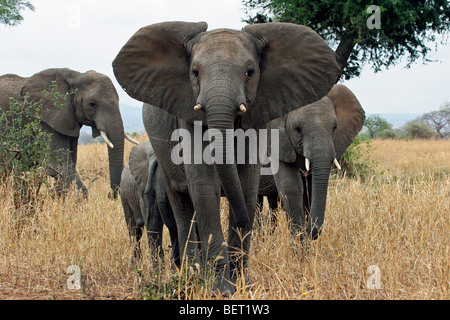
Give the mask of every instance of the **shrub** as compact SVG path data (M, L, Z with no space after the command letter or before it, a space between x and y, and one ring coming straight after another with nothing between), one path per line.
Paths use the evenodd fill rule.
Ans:
M46 160L51 151L50 148L50 135L41 129L39 112L41 109L41 104L30 101L28 95L22 102L11 98L8 110L1 110L0 117L0 133L2 137L2 141L0 144L0 176L2 180L10 178L13 184L15 206L18 208L25 204L29 206L33 204L40 189L42 184L46 182L46 176L44 168Z
M50 144L51 140L51 134L45 131L41 125L41 119L40 112L42 109L41 101L31 101L29 95L26 95L23 100L17 100L10 97L9 106L0 110L0 133L2 138L0 145L0 179L4 184L7 180L11 187L12 185L14 203L16 208L26 212L33 211L42 185L47 184L47 175L45 169L49 161L56 162L60 161L57 156L66 155L65 150L51 150ZM57 84L50 84L50 91L43 90L43 98L52 99L56 105L63 106L58 100L62 94L57 91Z
M364 126L367 128L368 132L369 138L377 138L382 131L388 130L392 130L392 124L391 124L386 120L380 116L378 115L371 115L365 119Z
M430 139L435 137L436 135L427 123L422 122L418 121L409 121L403 128L403 129L407 138L412 139Z
M384 129L380 131L379 131L377 135L378 138L385 139L396 139L400 138L400 135L396 130L392 129Z
M369 156L372 150L372 144L370 139L363 135L359 133L355 138L352 143L347 149L345 153L340 157L339 162L341 166L342 170L342 174L351 177L359 177L364 178L364 177L372 175L374 169L374 164L372 160L370 160Z

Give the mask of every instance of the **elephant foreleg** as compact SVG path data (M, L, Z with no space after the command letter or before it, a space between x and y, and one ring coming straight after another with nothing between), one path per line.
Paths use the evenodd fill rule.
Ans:
M180 259L180 249L178 239L178 231L175 219L174 214L170 205L168 196L164 187L161 176L159 171L157 171L155 176L156 180L156 186L155 190L156 194L156 198L160 215L164 223L168 227L171 242L172 250L172 258L175 264L178 268L181 266Z
M291 233L295 236L300 236L302 240L302 234L305 234L306 220L304 205L304 185L301 174L298 170L295 164L280 162L279 170L277 174L274 175L274 179L282 201L284 208L290 219L291 227Z
M258 188L260 179L260 164L252 165L247 164L245 165L238 165L239 178L241 183L247 210L250 219L246 227L242 229L238 229L233 218L235 216L230 213L228 235L230 262L231 276L233 281L236 282L238 276L243 274L247 278L248 260L248 255L250 250L250 246L253 223L257 207Z
M165 256L162 248L163 232L163 224L157 202L155 200L152 204L151 202L148 214L146 224L147 236L149 247L151 251L152 256L155 262L158 262L158 258L161 259Z
M73 183L75 182L77 189L81 191L87 197L88 192L76 170L77 150L78 138L69 137L61 134L43 123L42 125L45 130L52 135L50 143L50 147L52 154L46 163L47 173L51 176L56 179L56 189L58 194L63 195L67 193Z
M140 242L143 232L143 224L139 226L135 218L135 211L140 209L134 206L129 202L127 197L124 194L121 198L126 222L130 238L131 243L133 250L132 264L135 265L136 261L140 261L142 254L140 246Z
M189 191L196 214L195 218L198 232L205 276L212 271L215 279L213 289L213 291L218 290L223 293L232 293L235 289L230 283L230 275L228 249L222 230L220 211L221 188L220 183L217 178L213 167L204 165L185 165Z
M164 169L160 167L161 176L169 203L175 219L178 243L180 263L187 261L191 262L198 260L197 231L194 216L194 209L188 194L176 191L172 188ZM161 210L161 214L164 216L165 212ZM176 229L172 228L173 232ZM174 238L174 235L170 236Z

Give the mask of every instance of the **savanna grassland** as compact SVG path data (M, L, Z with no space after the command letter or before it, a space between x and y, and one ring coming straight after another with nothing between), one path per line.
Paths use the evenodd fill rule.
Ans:
M408 141L374 140L367 160L371 163L371 173L363 178L331 177L324 230L319 239L311 243L307 253L302 250L300 244L290 236L284 213L278 213L276 227L268 216L268 209L264 205L253 234L251 252L249 260L251 287L241 281L231 299L449 299L450 197L450 141ZM211 297L200 279L191 276L195 268L186 264L180 274L171 266L169 244L166 236L164 244L166 254L157 267L151 260L147 246L143 245L144 262L134 268L129 261L132 253L120 200L112 201L107 196L109 188L106 145L95 144L79 147L78 170L90 193L89 199L82 198L74 191L69 193L64 200L55 197L51 188L41 190L39 203L32 213L24 214L15 210L10 187L7 182L0 190L0 299L226 299L220 296ZM67 285L68 269L72 264L81 268L81 289L69 290ZM224 229L227 221L227 203L222 204ZM126 142L126 155L133 145Z

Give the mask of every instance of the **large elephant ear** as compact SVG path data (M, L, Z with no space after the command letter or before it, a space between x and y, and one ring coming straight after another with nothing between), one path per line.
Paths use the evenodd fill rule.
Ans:
M344 85L338 84L337 83L327 95L332 101L334 105L337 119L337 128L333 136L333 141L335 146L336 156L338 158L342 156L348 147L362 128L365 118L365 113L361 105L353 92Z
M26 94L29 94L31 101L42 102L41 116L42 121L58 132L65 135L73 137L78 137L80 132L80 126L77 121L75 111L72 105L71 96L75 89L70 85L70 80L76 77L79 73L69 69L47 69L32 76L25 81L21 89L20 95L24 98Z
M284 162L291 163L295 162L297 156L293 145L290 139L289 133L286 127L286 122L288 115L285 115L281 117L273 120L269 123L268 129L274 129L278 130L279 134L278 149L279 147L279 159ZM272 144L269 140L269 146L272 146ZM270 140L271 135L269 135Z
M165 22L145 27L136 32L123 47L113 62L113 68L116 79L123 88L131 97L143 102L157 106L174 115L186 121L191 122L202 119L202 113L198 113L193 110L195 103L190 77L190 59L187 48L189 41L201 33L207 31L207 24L203 22L196 23L180 22Z
M149 163L150 157L155 156L152 149L151 145L149 141L146 141L136 146L131 150L129 158L129 163L130 169L132 176L138 184L139 188L145 188L148 179L148 175Z
M340 70L335 53L318 34L308 27L289 23L277 23L256 24L247 26L243 29L257 39L258 47L262 47L260 55L260 78L257 92L254 102L242 119L243 128L255 127L277 118L293 110L321 99L329 92L340 74Z

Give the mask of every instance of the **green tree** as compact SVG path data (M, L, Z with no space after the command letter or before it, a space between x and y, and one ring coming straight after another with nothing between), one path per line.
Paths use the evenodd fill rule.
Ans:
M427 123L435 129L438 136L438 138L442 139L450 133L450 102L446 102L441 106L439 110L423 114L418 120Z
M5 25L14 26L20 24L23 18L20 12L28 8L34 12L34 7L29 1L19 0L0 0L0 23Z
M16 209L27 217L36 207L39 193L42 185L47 185L47 174L46 169L49 164L60 163L68 158L71 154L63 150L52 150L50 146L51 140L51 134L42 127L41 120L42 101L31 101L28 94L23 99L17 100L11 97L9 106L0 109L0 182L4 185L9 185L13 193L13 198ZM55 83L50 86L50 91L44 90L42 93L45 99L51 99L56 106L62 106L59 92Z
M340 59L342 75L346 80L360 75L363 65L368 63L376 73L383 68L387 68L398 63L402 57L406 57L408 68L421 57L424 61L428 61L427 56L431 49L427 43L435 42L437 34L446 35L450 28L450 7L447 0L424 0L410 1L388 0L369 1L353 0L323 0L319 1L299 0L242 0L249 19L243 20L248 23L255 23L271 21L290 22L309 26L321 35L332 47L336 47L336 52ZM371 9L373 4L377 4L378 12ZM380 25L372 23L379 18Z
M436 136L436 135L430 127L428 123L417 121L409 121L411 122L407 122L403 127L403 131L404 131L406 135L406 138L413 139L430 139Z
M380 132L384 132L387 130L392 130L392 124L391 124L386 120L382 117L378 115L371 115L365 119L364 125L367 129L369 138L373 139L374 138L379 137Z
M51 151L49 146L50 140L50 135L43 131L40 122L39 112L41 108L39 103L29 101L27 97L24 101L18 101L11 98L9 108L0 110L0 132L2 139L0 146L0 180L4 186L9 183L12 187L14 203L16 208L27 214L31 211L34 206L41 187L46 181L47 176L44 168L46 160Z
M340 174L344 174L349 177L358 177L365 178L372 175L374 171L375 163L370 157L373 147L370 139L365 136L359 133L355 138L352 143L347 149L345 153L340 157L339 162L341 166L342 170Z
M398 139L400 136L398 132L396 130L392 129L384 129L380 131L379 131L377 135L378 138L385 139Z

